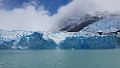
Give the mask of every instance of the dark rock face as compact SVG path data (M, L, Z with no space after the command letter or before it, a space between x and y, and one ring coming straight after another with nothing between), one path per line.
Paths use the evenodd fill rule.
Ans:
M52 49L56 48L57 45L56 45L54 41L50 39L46 40L43 38L43 34L41 33L34 32L34 33L28 36L22 37L18 44L18 46L28 47L28 49Z
M87 13L84 17L78 18L79 20L74 22L72 20L71 18L71 20L67 19L70 21L65 21L66 23L71 22L72 22L72 23L67 24L66 26L61 28L60 31L74 32L78 32L84 28L85 27L91 24L93 24L93 23L105 18L106 16L107 18L107 16L101 13L99 14L95 14L97 15L92 16L88 14ZM82 19L81 20L81 18L82 18ZM74 20L74 19L73 18L73 20Z
M73 28L72 28L67 32L78 32L84 28L84 27L88 26L88 25L93 23L101 19L98 17L92 17L92 18L82 22L77 26Z

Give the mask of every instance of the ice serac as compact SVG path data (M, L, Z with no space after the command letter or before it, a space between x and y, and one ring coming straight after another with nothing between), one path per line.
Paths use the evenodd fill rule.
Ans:
M52 34L53 35L48 37L52 39L57 43L57 48L62 49L112 49L117 47L115 46L119 47L118 38L118 36L113 34L114 35L101 35L93 33L87 32L73 32L75 33L71 32L60 32L62 33Z
M11 49L13 47L14 49L14 45L15 47L17 43L18 43L22 36L31 34L33 32L29 31L16 30L12 30L8 31L0 29L0 49Z
M33 34L25 36L22 37L18 43L17 48L21 47L29 49L55 49L57 45L56 44L52 39L47 39L47 40L43 38L43 33L35 32Z
M97 36L87 37L80 36L76 37L67 37L64 41L60 42L59 48L62 49L112 49L116 47L117 46L117 42L115 41L117 41L117 37L115 36Z
M33 50L38 49L107 49L118 48L120 44L120 37L117 35L101 35L89 32L84 31L83 33L83 31L77 32L63 32L49 33L39 32L23 31L7 31L2 30L0 33L0 49L35 49Z
M23 36L20 40L17 45L16 44L17 49L23 49L21 48L26 49L111 49L116 48L116 45L117 47L119 43L118 42L118 36L116 35L102 35L91 33L85 32L69 33L71 32L67 33L69 32L65 33L67 32L62 32L51 34L52 33L48 34L47 34L46 38L44 34L45 33L35 32L30 35Z

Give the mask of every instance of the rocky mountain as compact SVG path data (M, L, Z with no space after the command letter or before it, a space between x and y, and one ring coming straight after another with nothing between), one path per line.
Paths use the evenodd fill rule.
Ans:
M113 18L117 16L119 16L119 14L112 14L111 12L111 14L107 12L98 12L91 14L87 14L81 17L78 17L80 16L70 18L63 20L63 23L67 23L62 27L61 27L60 31L74 32L78 32L88 26L95 23L95 22L98 22L104 19L106 19L110 17L114 17ZM104 21L103 25L102 23L101 26L104 26L104 23L106 24ZM118 21L118 20L117 19L117 21ZM98 23L96 23L96 24L97 24ZM109 23L108 24L109 26Z

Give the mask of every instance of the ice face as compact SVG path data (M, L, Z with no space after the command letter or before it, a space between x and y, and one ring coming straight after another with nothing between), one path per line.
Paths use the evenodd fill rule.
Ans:
M83 31L77 32L62 32L50 33L38 32L34 32L16 31L4 32L4 30L1 34L0 41L0 49L107 49L119 47L120 43L119 44L120 38L116 35L100 35L93 33L84 31L83 33Z
M86 37L81 36L77 37L68 37L63 41L60 43L59 47L62 49L104 49L115 48L117 41L116 43L117 39L117 36L98 36Z
M27 47L29 49L55 49L57 45L55 43L52 39L47 39L47 40L43 38L43 33L35 32L33 34L25 36L22 37L17 45L17 47L22 46L23 47ZM28 40L28 38L29 38L29 39Z

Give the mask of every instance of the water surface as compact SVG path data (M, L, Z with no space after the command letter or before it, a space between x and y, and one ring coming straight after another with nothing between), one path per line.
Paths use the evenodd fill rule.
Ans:
M112 49L110 50L0 50L0 68L120 68L120 49Z

